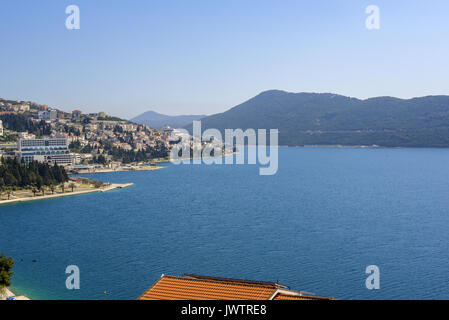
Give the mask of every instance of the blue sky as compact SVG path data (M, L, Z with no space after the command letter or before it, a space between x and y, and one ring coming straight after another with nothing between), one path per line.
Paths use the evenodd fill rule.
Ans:
M361 98L390 95L404 98L436 94L449 94L449 0L420 1L412 0L379 1L347 0L284 0L280 1L254 0L134 0L130 1L108 0L1 0L0 5L0 73L0 97L45 103L69 111L79 107L86 112L105 111L128 119L149 109L168 114L211 114L224 111L266 90L279 89L294 92L332 92ZM365 25L365 8L372 4L378 5L381 13L381 30L366 30ZM81 30L67 30L65 8L72 4L79 5L81 16Z

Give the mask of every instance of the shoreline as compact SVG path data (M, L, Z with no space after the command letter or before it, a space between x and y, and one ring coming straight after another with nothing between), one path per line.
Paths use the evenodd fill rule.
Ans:
M421 146L388 146L376 145L372 146L362 145L297 145L299 146L291 145L283 145L277 147L282 148L327 148L350 149L449 149L449 147L437 146L431 146L427 147Z
M91 170L87 169L83 169L75 171L69 172L69 174L89 174L102 173L123 172L145 171L152 171L157 170L164 169L167 167L159 166L143 166L141 167L132 167L128 168L124 167L121 167L117 169L111 169L107 168L103 169L95 169Z
M223 158L221 159L231 156L237 155L240 153L238 152L233 152L231 153L226 153L221 155L215 156L208 156L194 157L184 158L180 158L177 160L167 160L168 163L172 163L172 164L177 162L190 161L208 159L216 159Z
M35 201L51 199L64 197L73 196L84 194L102 192L106 192L117 189L121 189L129 187L133 185L133 183L127 183L125 184L111 184L107 186L96 189L84 190L55 194L42 196L38 196L21 198L6 200L0 200L0 205L16 203Z
M369 146L363 145L306 145L302 146L298 146L298 147L309 148L333 148L352 149L377 149L388 148L377 145L373 145ZM390 147L393 148L397 148L395 147Z
M16 300L32 300L27 297L22 295L21 296L17 296L8 288L3 289L5 290L4 295L0 295L0 300L6 300L7 297L13 297L15 301Z

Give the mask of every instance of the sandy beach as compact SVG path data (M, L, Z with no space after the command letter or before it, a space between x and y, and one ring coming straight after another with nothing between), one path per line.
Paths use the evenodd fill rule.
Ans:
M104 186L99 188L89 187L84 187L76 186L79 190L60 192L55 192L54 194L44 195L37 195L35 196L28 190L20 192L16 192L16 195L12 195L9 200L0 199L0 205L21 202L26 202L57 198L62 197L72 196L90 193L99 192L105 192L110 191L116 189L120 189L128 187L133 185L131 182L126 184L108 184Z
M15 301L16 300L31 300L28 297L24 296L16 296L10 289L6 288L5 287L3 294L0 293L0 300L5 300L9 297L13 297Z

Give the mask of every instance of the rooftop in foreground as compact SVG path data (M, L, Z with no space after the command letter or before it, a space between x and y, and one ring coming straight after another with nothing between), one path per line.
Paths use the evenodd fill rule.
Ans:
M187 275L179 276L162 275L160 279L150 288L137 299L140 300L330 300L329 298L317 297L302 292L292 291L286 286L272 282L254 281L235 279L212 277L185 274Z

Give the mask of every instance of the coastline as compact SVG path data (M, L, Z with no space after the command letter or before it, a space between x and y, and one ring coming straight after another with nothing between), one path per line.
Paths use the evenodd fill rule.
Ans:
M365 145L340 145L336 144L338 145L307 145L299 146L297 147L310 148L334 148L353 149L374 149L387 148L382 146L376 145L367 146ZM395 147L390 147L393 148L397 148Z
M449 149L449 147L445 146L394 146L372 145L297 145L299 146L293 145L283 145L277 147L282 148L327 148L350 149Z
M106 192L117 189L121 189L132 186L134 183L129 183L125 184L112 184L96 189L83 190L70 192L61 193L48 195L31 197L19 198L7 200L0 200L0 205L15 203L24 202L36 201L56 198L72 196L91 193L102 192Z
M94 170L84 169L78 170L75 172L69 174L90 174L101 173L122 172L143 171L152 171L156 170L165 169L165 167L161 166L143 166L139 167L122 167L114 169L107 169L109 168L101 169L92 169Z
M31 300L27 297L22 295L23 296L17 296L8 288L3 289L5 290L4 295L0 295L0 300L6 300L7 297L13 297L15 301L16 300Z

